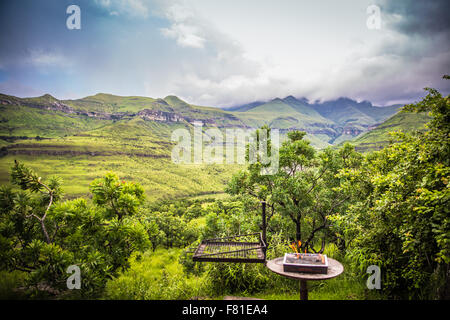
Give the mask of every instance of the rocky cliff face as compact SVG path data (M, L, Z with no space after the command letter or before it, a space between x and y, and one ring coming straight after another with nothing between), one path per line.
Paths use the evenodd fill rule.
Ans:
M59 100L49 95L33 98L21 98L0 94L0 106L14 105L35 108L63 113L69 116L80 116L104 120L124 120L138 117L146 121L154 121L168 123L190 123L201 122L205 127L232 128L239 128L252 129L253 123L250 124L235 114L227 112L215 112L207 109L204 111L197 108L192 108L186 103L179 100L169 104L166 100L162 99L153 100L151 103L143 103L141 111L115 112L107 110L118 110L110 107L108 103L100 102L93 100L92 103L97 103L104 104L106 108L91 108L97 111L88 111L84 109L77 109L76 104L72 105L70 101ZM351 136L357 136L366 131L372 130L377 124L361 124L355 119L347 119L345 123L321 122L304 124L300 124L297 118L281 116L275 120L284 120L289 121L291 127L282 129L278 128L281 133L294 130L300 130L314 135L318 135L320 139L330 143L342 135ZM291 96L283 100L294 103L298 108L299 102L309 106L306 100L297 100ZM84 99L82 106L89 109L91 101ZM182 106L176 106L175 102L179 104L184 103ZM333 111L331 106L328 111ZM110 102L115 106L117 103ZM272 128L277 128L275 124ZM172 100L176 99L172 96Z
M4 96L0 96L0 105L15 105L19 106L21 105L33 108L60 112L68 114L78 115L105 120L117 120L138 116L145 120L151 121L172 122L179 122L184 120L183 117L174 112L166 112L155 110L145 109L137 113L122 112L120 113L113 113L89 111L83 111L77 110L58 100L49 101L44 103L25 101L11 98Z
M343 134L347 135L356 136L365 131L359 128L349 127L344 127L343 130Z
M185 120L184 118L179 115L175 113L159 111L160 110L153 110L145 109L143 110L138 112L137 115L138 116L145 120L150 121L174 122L179 122Z

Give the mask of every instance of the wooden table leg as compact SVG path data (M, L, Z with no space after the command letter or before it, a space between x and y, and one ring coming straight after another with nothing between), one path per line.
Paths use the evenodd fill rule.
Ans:
M308 300L308 294L307 281L305 280L300 280L300 300Z

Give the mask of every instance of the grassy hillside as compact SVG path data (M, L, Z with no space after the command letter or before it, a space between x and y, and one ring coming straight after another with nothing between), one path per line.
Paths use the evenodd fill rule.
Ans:
M87 194L89 183L109 171L115 171L122 179L138 181L143 185L150 201L181 197L194 197L211 194L220 194L231 175L240 167L236 165L178 165L171 162L171 151L174 145L170 139L173 131L180 128L186 128L192 132L192 125L185 121L156 121L146 120L137 115L127 115L128 113L134 113L150 106L168 111L172 110L193 116L197 113L206 118L226 114L221 110L185 105L175 97L168 97L163 100L138 97L121 97L101 94L76 101L60 101L48 95L36 98L22 99L2 95L0 109L0 148L3 148L0 154L0 184L7 183L9 179L9 169L16 158L45 176L56 175L63 177L63 187L70 198ZM112 119L103 119L95 115L88 116L84 112L99 112L103 115L112 112L126 115L122 118ZM82 112L77 113L55 110L57 104L63 104Z
M335 101L328 101L321 103L316 103L314 107L322 116L333 121L338 124L343 125L355 124L364 126L372 125L385 120L390 116L396 113L400 107L399 105L384 107L375 107L369 102L365 101L359 102L359 103L351 99L345 98L340 98Z
M20 98L0 94L0 184L9 181L9 169L16 158L45 176L56 175L63 177L65 191L71 197L87 194L89 182L109 171L114 171L124 179L133 179L141 183L147 191L150 200L183 197L199 197L222 193L229 178L239 169L240 165L179 165L172 163L171 152L174 145L171 141L171 135L174 130L184 128L192 133L194 121L201 121L206 129L216 127L223 131L228 128L255 128L267 125L281 130L281 139L288 130L303 130L308 132L307 137L316 148L328 147L332 141L339 142L353 137L352 133L344 134L334 120L327 119L334 111L329 114L310 105L306 100L289 97L264 103L255 103L237 111L228 111L215 108L192 105L174 96L157 99L137 96L125 97L102 93L76 100L59 100L49 95L31 98ZM372 118L348 105L357 119L343 119L348 116L345 105L339 121L355 122L353 128L372 122L386 115L380 111L378 117ZM372 141L358 140L362 146ZM359 105L360 110L374 107ZM386 114L392 111L385 109Z
M274 128L278 128L284 130L302 130L307 132L312 142L315 147L322 148L331 144L338 144L344 141L349 140L362 133L367 131L372 126L385 120L397 112L399 106L377 107L366 101L359 102L346 98L342 98L335 100L318 103L309 103L306 98L298 99L292 96L281 99L277 98L265 103L257 102L229 109L237 117L248 126L255 127L266 124Z
M239 109L244 111L234 111L233 115L240 119L242 123L249 127L256 128L266 125L283 131L296 130L300 130L308 132L308 137L313 145L318 148L323 148L329 145L330 135L338 135L333 126L333 122L324 118L313 109L292 97L284 99L275 99L267 103L256 105L250 108Z
M280 129L297 128L304 128L321 124L324 125L330 125L332 122L324 118L312 109L306 106L296 105L292 105L280 99L276 99L261 105L256 106L244 112L234 112L235 115L241 119L248 125L254 127L259 127L265 124L267 124Z
M42 109L32 108L20 105L0 105L0 136L19 136L34 137L38 136L43 137L56 137L74 134L83 131L98 128L109 124L111 121L71 115L61 112Z
M170 107L160 103L154 99L146 97L124 97L113 95L100 93L93 96L89 96L82 99L74 100L64 100L63 102L78 110L86 111L109 112L137 112L145 108L153 109L156 106L164 111Z
M378 150L387 145L392 138L389 132L397 131L410 132L414 130L425 130L425 125L431 118L426 114L422 114L406 112L399 112L372 130L362 134L351 141L357 148L358 150L363 151Z

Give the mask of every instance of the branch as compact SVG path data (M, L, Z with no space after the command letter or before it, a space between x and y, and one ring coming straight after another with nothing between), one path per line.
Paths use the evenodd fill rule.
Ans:
M308 195L314 188L317 184L318 180L323 176L328 169L329 168L325 168L320 174L314 181L312 186L311 187L306 193L305 195Z
M343 203L349 199L350 199L350 196L346 196L348 197L345 197L340 201L336 204L330 208L330 210L326 213L328 213L327 216L330 214L331 214L332 210L333 212L335 208L339 207Z
M40 181L40 177L37 182L47 190L50 197L50 199L44 214L41 218L33 214L32 215L37 218L40 222L44 235L48 244L52 243L52 242L48 234L44 221L45 220L51 206L53 202L53 190L51 190L48 186L41 182Z
M324 223L318 227L313 230L308 238L305 242L305 247L307 247L314 237L316 232L317 232L327 227L327 219L325 219Z
M293 222L297 223L297 220L290 211L286 210L288 214L289 215ZM280 199L279 203L282 207L286 209L286 204L282 201Z
M55 237L56 237L56 235L60 228L60 225L57 225L55 222L55 230L51 238L52 243L53 242Z

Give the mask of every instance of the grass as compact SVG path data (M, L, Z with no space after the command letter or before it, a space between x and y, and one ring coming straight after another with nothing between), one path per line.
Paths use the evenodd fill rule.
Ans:
M299 300L299 286L297 280L284 278L280 280L292 282L288 290L286 286L278 286L281 276L269 273L272 285L268 285L268 289L253 293L243 292L224 292L218 295L212 292L208 284L207 272L200 276L186 275L183 271L178 259L182 249L164 249L160 248L153 252L149 251L143 254L134 255L131 261L131 268L112 280L108 282L105 297L109 299L194 299L198 298L210 300L220 300L227 296L249 297L267 300ZM343 274L336 278L324 281L308 281L309 292L308 297L311 300L346 300L383 299L382 294L375 290L368 290L365 283L365 279L361 279L350 272L344 258L345 270Z
M103 120L80 116L68 115L61 112L45 110L21 106L10 105L8 106L0 106L0 135L2 136L53 137L60 137L75 134L82 131L90 130L101 127L112 122L108 120Z
M7 184L9 180L9 170L16 159L28 166L44 178L55 175L63 179L62 186L69 199L89 195L89 185L94 179L98 178L111 171L119 175L121 179L134 181L140 183L146 191L147 199L151 202L166 199L198 197L213 197L217 194L223 194L227 180L240 168L236 165L211 166L207 165L177 165L168 160L134 157L114 156L104 157L76 156L54 157L48 156L40 157L38 162L34 156L7 156L2 158L0 162L0 184Z
M0 271L0 300L9 300L22 299L26 299L26 295L22 292L16 289L26 284L24 283L26 276L24 272L18 271L6 272L8 271Z
M350 141L354 145L356 146L358 150L363 151L377 150L387 145L392 138L389 132L397 131L410 132L414 130L425 130L425 124L431 119L427 114L421 113L399 112L374 129L368 132L362 134Z
M159 249L154 252L149 251L143 254L136 254L130 259L131 265L130 269L124 272L120 275L107 283L104 298L109 299L121 300L125 299L130 300L164 300L187 299L205 295L202 288L205 281L204 277L185 276L182 268L178 261L181 249Z
M375 292L370 292L366 287L364 281L360 281L349 279L341 279L338 278L325 281L308 281L308 300L352 300L381 299L382 297ZM300 300L299 288L296 292L278 292L274 289L269 291L263 292L256 294L251 297L267 300Z
M9 171L16 159L35 170L44 178L54 175L63 177L63 188L69 198L89 195L88 185L95 179L110 171L115 172L123 179L139 182L146 190L149 201L187 197L210 196L223 193L225 185L231 177L241 166L232 164L230 165L192 164L181 165L171 162L171 151L174 144L170 140L173 131L182 127L192 131L192 127L179 123L171 124L153 121L145 121L137 117L130 120L110 121L99 121L96 126L82 127L80 123L92 121L81 118L79 125L71 128L75 132L70 133L66 127L71 127L68 123L56 121L60 119L55 115L54 130L47 130L47 127L32 126L30 122L41 109L25 108L31 109L24 113L30 117L22 119L24 127L34 128L29 132L16 128L13 135L44 136L44 132L51 132L50 136L43 140L29 139L17 139L11 143L3 142L8 148L8 155L0 157L0 184L6 184L9 180ZM38 118L38 122L50 123L49 119ZM54 132L60 136L53 136ZM70 118L60 117L65 120Z

